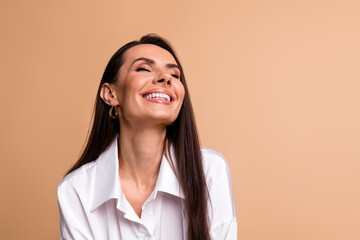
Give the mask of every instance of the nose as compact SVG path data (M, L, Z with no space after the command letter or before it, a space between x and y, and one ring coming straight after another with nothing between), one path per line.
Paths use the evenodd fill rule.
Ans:
M172 84L172 78L171 74L164 72L160 74L159 75L159 76L153 80L153 83L156 84L163 84L169 86L173 85Z

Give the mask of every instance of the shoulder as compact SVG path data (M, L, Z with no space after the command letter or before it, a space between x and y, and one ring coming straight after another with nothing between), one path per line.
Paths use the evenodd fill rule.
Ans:
M202 147L201 149L203 160L203 166L208 190L210 199L209 217L211 224L211 229L216 229L220 226L227 225L225 226L231 225L232 222L236 221L236 216L235 205L232 188L230 171L229 166L223 155L216 151L211 149Z
M204 147L200 147L201 151L204 157L205 156L211 158L211 157L220 159L224 159L224 156L222 154L215 150L208 148Z
M93 239L88 220L91 207L97 162L93 160L93 162L88 163L66 175L59 184L57 190L57 194L60 218L60 239Z
M201 151L203 159L203 166L205 175L207 182L208 185L211 185L213 181L217 181L221 179L224 181L228 181L230 177L230 173L229 166L226 160L222 154L212 149L201 147Z
M88 195L89 189L90 191L92 186L95 179L95 176L97 161L93 161L88 163L66 175L59 184L57 188L57 193L59 202L64 201L72 201L74 197L78 198L82 196Z
M81 182L85 180L89 180L89 178L94 174L97 162L96 160L85 164L79 168L71 172L65 176L59 184L58 187L62 187L64 185L70 185L75 184Z

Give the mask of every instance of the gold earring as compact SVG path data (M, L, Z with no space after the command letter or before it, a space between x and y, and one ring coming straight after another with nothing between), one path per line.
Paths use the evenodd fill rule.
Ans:
M115 119L119 118L118 117L118 113L115 106L112 106L109 111L109 114L110 118Z

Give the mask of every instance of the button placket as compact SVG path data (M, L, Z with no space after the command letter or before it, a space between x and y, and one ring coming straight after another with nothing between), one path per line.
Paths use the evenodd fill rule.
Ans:
M150 240L152 235L153 237L153 223L154 219L153 210L153 201L149 201L143 208L142 212L141 219L144 225L148 231L150 238Z

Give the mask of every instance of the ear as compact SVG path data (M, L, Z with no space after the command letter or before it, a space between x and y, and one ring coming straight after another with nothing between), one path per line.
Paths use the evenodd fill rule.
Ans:
M104 83L101 88L100 95L100 96L106 104L110 105L111 106L115 106L119 105L119 102L115 93L114 87L113 85L108 83Z

